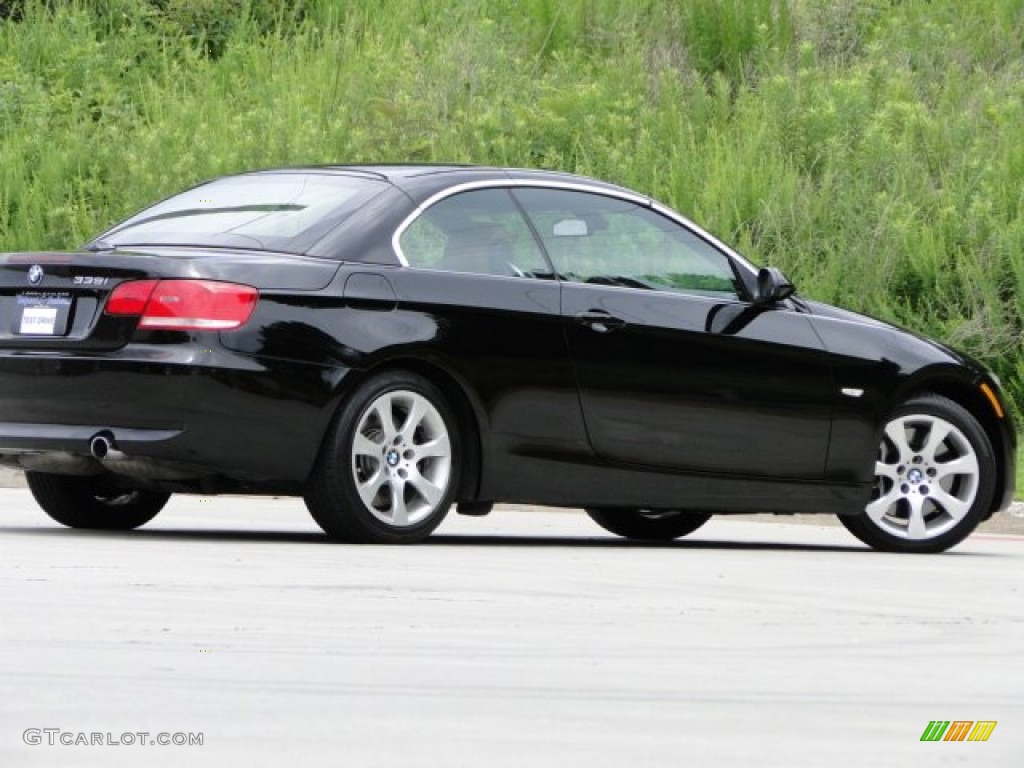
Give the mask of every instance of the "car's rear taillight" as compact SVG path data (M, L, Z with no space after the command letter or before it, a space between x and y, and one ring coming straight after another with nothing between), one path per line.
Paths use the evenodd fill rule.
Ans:
M258 290L250 286L224 282L200 280L143 280L121 283L111 294L105 310L106 314L139 316L139 329L158 330L230 330L239 328L249 320L259 296Z
M111 295L109 299L105 310L107 314L139 316L143 314L148 300L158 282L154 280L142 280L125 282L118 285Z

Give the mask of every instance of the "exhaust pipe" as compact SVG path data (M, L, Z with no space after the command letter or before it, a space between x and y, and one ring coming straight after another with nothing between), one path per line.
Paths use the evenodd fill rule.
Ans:
M92 438L89 445L91 454L97 461L114 461L124 459L125 455L114 447L112 437L105 434L98 434Z

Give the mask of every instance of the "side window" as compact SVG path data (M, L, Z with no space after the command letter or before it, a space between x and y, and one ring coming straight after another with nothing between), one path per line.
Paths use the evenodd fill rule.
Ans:
M400 237L400 245L407 263L412 267L470 273L527 277L551 277L551 271L529 228L506 189L487 189L460 193L444 199L429 208L414 221Z
M737 279L728 257L679 224L648 208L620 199L589 193L526 187L513 193L523 206L540 236L557 272L563 279L589 283L703 294L718 297L736 298L738 294Z

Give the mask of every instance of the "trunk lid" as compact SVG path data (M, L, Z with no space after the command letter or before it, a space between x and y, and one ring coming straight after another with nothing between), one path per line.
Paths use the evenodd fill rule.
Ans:
M92 252L52 252L0 254L0 349L103 351L118 348L129 342L136 328L136 318L104 316L103 309L112 290L127 280L190 278L233 282L253 286L262 291L314 291L327 287L340 266L339 262L287 254L197 248L164 247Z

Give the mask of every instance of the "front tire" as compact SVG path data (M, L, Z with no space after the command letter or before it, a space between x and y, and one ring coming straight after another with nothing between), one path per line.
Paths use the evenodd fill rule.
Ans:
M461 443L457 422L442 392L428 380L412 372L390 371L369 379L358 388L340 410L327 437L304 498L313 519L334 539L352 543L401 544L421 542L441 524L454 498L460 475Z
M875 467L875 484L870 501L862 513L855 516L840 516L841 523L862 542L881 551L929 553L941 552L963 541L984 518L991 505L995 484L996 464L991 445L982 427L966 409L945 397L929 394L913 398L896 409L885 426Z
M66 476L30 471L25 473L30 491L41 508L55 521L72 528L103 530L130 530L147 523L159 513L170 498L170 494L139 490L117 489L101 476Z
M656 510L625 508L588 508L584 510L590 518L607 531L629 539L652 541L670 541L687 535L697 530L713 516L709 514L671 510Z

